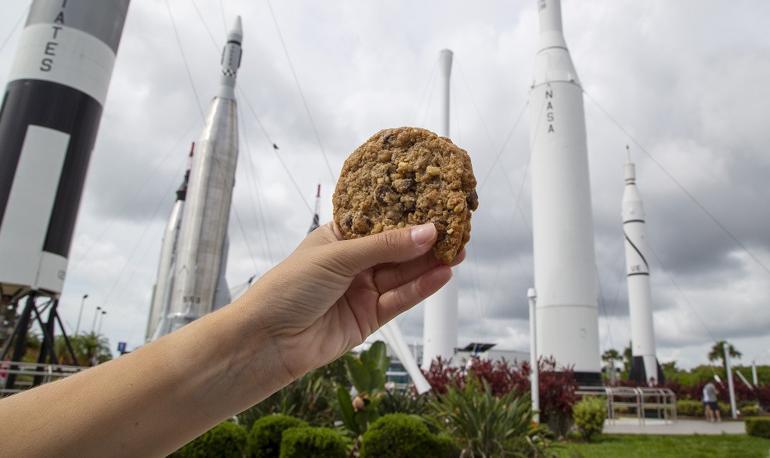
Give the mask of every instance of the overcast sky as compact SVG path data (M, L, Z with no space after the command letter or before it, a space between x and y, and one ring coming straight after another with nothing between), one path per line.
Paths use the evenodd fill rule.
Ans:
M103 328L113 348L122 340L131 348L142 344L163 229L184 169L187 151L202 129L201 107L205 111L218 86L220 49L235 14L243 15L244 55L238 78L241 144L230 231L229 284L235 287L287 256L309 228L315 183L322 183L322 220L331 219L331 191L344 159L358 145L380 128L413 125L436 129L438 104L436 67L439 50L450 47L455 53L452 84L452 139L470 153L479 183L480 208L474 215L468 260L455 271L460 283L460 346L472 341L490 341L511 349L528 349L526 289L533 284L527 114L516 124L528 98L537 36L536 1L440 2L369 1L324 2L274 1L272 7L313 119L308 116L266 1L169 0L192 79L192 87L164 0L134 1L130 8L83 197L60 311L71 331L76 325L81 295L88 294L82 327L90 329L96 305L108 309ZM701 364L715 338L732 340L747 360L770 363L770 194L770 129L766 128L770 104L770 37L767 33L770 3L742 1L563 1L565 35L586 93L586 114L598 268L600 283L600 349L623 348L630 339L620 208L626 143L630 145L646 210L648 236L655 254L651 261L656 336L660 361L676 360L685 367ZM6 79L22 26L13 26L25 13L28 2L6 2L0 24L0 77ZM398 319L410 343L419 341L422 330L421 306ZM269 145L276 142L299 191ZM691 199L709 211L748 251L744 250Z

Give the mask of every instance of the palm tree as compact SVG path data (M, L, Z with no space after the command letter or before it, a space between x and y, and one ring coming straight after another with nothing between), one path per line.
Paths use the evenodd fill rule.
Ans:
M729 343L724 340L718 340L712 347L708 355L708 359L713 362L721 360L723 369L725 370L725 375L727 372L726 361L724 351L725 344L727 344L728 351L731 358L741 358L742 353L737 350L733 345Z
M60 356L60 363L68 365L89 366L101 363L113 359L109 347L109 343L106 337L92 333L88 334L81 334L74 336L70 336L69 339L76 357L78 361L73 361L66 347L62 336L56 336L55 345L56 354Z
M632 366L633 357L632 346L630 340L628 346L625 347L623 351L623 357L624 371L627 375L630 374L630 370Z
M620 361L624 358L620 355L620 353L615 349L612 348L607 350L603 353L601 357L604 362L608 363L612 363L616 361Z

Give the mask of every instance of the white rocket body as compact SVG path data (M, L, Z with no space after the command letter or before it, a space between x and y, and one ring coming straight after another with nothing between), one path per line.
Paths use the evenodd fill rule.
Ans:
M218 95L213 99L202 135L196 143L196 152L193 158L184 212L177 242L177 251L167 313L155 335L161 336L177 329L223 305L230 300L225 275L228 246L227 234L238 153L237 107L234 92L235 82L241 58L242 27L239 16L230 32L222 56L221 84Z
M57 298L63 290L71 245L90 158L96 139L130 0L106 0L95 2L87 0L33 0L29 6L28 14L19 38L18 50L11 67L0 110L0 295L17 298L31 292Z
M657 382L661 382L662 374L658 367L654 335L649 265L648 263L649 247L647 242L645 226L645 215L641 198L636 185L634 164L629 161L625 165L625 186L622 203L622 210L629 305L633 357L630 378L645 385L653 376Z
M580 384L601 384L597 308L598 283L594 248L592 211L582 90L563 35L559 0L538 0L540 26L539 47L536 57L534 79L530 96L530 129L535 285L537 293L537 345L539 357L554 357L559 367L572 367Z
M426 370L430 368L431 362L439 357L446 360L452 358L457 344L458 322L458 290L456 280L452 279L442 288L432 296L426 300L425 305L423 340L423 351L422 368ZM441 113L442 119L439 134L445 137L450 137L450 79L453 54L451 50L443 49L440 54L441 86Z

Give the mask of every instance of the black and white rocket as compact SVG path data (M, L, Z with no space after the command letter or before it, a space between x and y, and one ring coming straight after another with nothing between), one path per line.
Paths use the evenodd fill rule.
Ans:
M175 254L167 279L160 278L164 262L162 254L157 285L166 280L168 291L167 296L156 286L155 298L159 298L161 302L153 306L165 311L151 338L156 338L173 331L230 302L230 292L225 278L228 252L228 227L238 154L238 130L237 107L234 90L242 53L241 43L243 35L240 17L237 17L228 35L222 54L219 92L212 101L200 139L196 142L182 214L175 246L172 250ZM172 212L167 231L176 215Z
M601 384L598 333L598 284L594 245L592 212L585 121L582 89L563 36L560 0L537 0L540 29L534 79L530 94L530 128L534 255L537 325L537 349L540 357L553 356L560 367L572 367L579 384Z
M649 251L645 227L645 214L641 198L636 185L635 165L631 161L629 156L625 165L625 186L622 202L622 211L625 252L633 359L629 376L634 381L647 385L653 377L657 383L663 382L663 375L657 360L654 334L650 280Z
M71 243L91 153L94 146L130 0L34 0L31 5L10 74L0 114L0 294L17 297L28 292L58 297L63 287Z

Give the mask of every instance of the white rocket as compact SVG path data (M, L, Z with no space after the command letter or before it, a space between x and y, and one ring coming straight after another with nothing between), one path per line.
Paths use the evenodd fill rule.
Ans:
M91 154L94 146L130 0L108 0L95 2L87 0L36 0L31 3L8 80L0 114L0 296L19 298L28 293L58 297L63 288L74 229Z
M536 55L534 79L530 95L530 129L535 283L537 298L537 353L543 357L553 356L560 367L572 366L579 384L601 384L597 304L598 283L595 258L590 188L582 89L563 36L560 2L556 0L538 0L540 28L538 51Z
M662 381L663 374L657 363L653 324L652 304L648 258L649 252L645 228L645 215L641 198L636 185L635 166L628 157L625 166L625 186L622 203L622 211L628 291L633 359L629 377L641 384L647 384L653 376L658 384Z
M422 368L428 370L432 361L439 357L446 360L452 358L454 351L457 346L458 332L458 290L456 280L452 279L425 302ZM453 54L451 50L445 49L440 52L441 88L441 111L442 120L439 132L440 136L450 137L450 80Z
M154 284L145 338L146 343L153 339L162 318L167 316L169 309L171 288L173 284L173 274L177 253L177 245L184 209L195 144L193 142L188 157L188 165L182 183L175 193L176 198L165 229L162 241L156 283Z
M237 108L234 91L237 73L241 60L242 26L238 16L222 51L220 89L211 104L202 135L196 144L196 151L193 158L182 218L176 245L176 256L170 272L168 302L158 306L168 310L154 333L155 338L173 331L228 303L231 299L225 277L228 248L228 226L238 153ZM159 278L157 285L165 279Z

